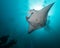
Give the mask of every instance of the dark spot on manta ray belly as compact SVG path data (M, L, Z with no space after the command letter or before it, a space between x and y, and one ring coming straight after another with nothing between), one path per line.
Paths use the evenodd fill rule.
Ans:
M38 19L35 20L38 21Z

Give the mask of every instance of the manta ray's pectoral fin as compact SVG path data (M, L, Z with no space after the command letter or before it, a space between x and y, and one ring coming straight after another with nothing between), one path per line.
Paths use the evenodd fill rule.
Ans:
M30 24L29 26L28 33L32 33L36 28Z

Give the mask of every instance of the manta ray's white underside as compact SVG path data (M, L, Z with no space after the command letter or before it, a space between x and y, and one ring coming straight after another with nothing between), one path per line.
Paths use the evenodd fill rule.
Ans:
M35 9L31 10L30 11L31 16L26 18L28 22L30 25L29 26L28 33L30 33L35 30L39 28L41 28L46 25L47 17L48 13L50 9L54 3L50 4L42 9L38 11L34 10Z

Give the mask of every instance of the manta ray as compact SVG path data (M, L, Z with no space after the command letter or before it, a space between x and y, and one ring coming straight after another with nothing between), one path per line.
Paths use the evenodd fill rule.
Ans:
M26 20L28 21L29 25L28 33L31 33L36 30L45 26L46 26L47 18L49 10L50 10L54 3L53 3L49 4L49 5L45 7L40 10L36 11L38 10L33 9L29 11L30 16L26 16Z

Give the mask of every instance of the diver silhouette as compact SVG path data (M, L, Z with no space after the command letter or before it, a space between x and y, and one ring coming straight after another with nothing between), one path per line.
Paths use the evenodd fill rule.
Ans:
M10 48L14 45L16 44L16 40L13 39L11 40L7 43L9 35L5 36L0 37L0 48Z

